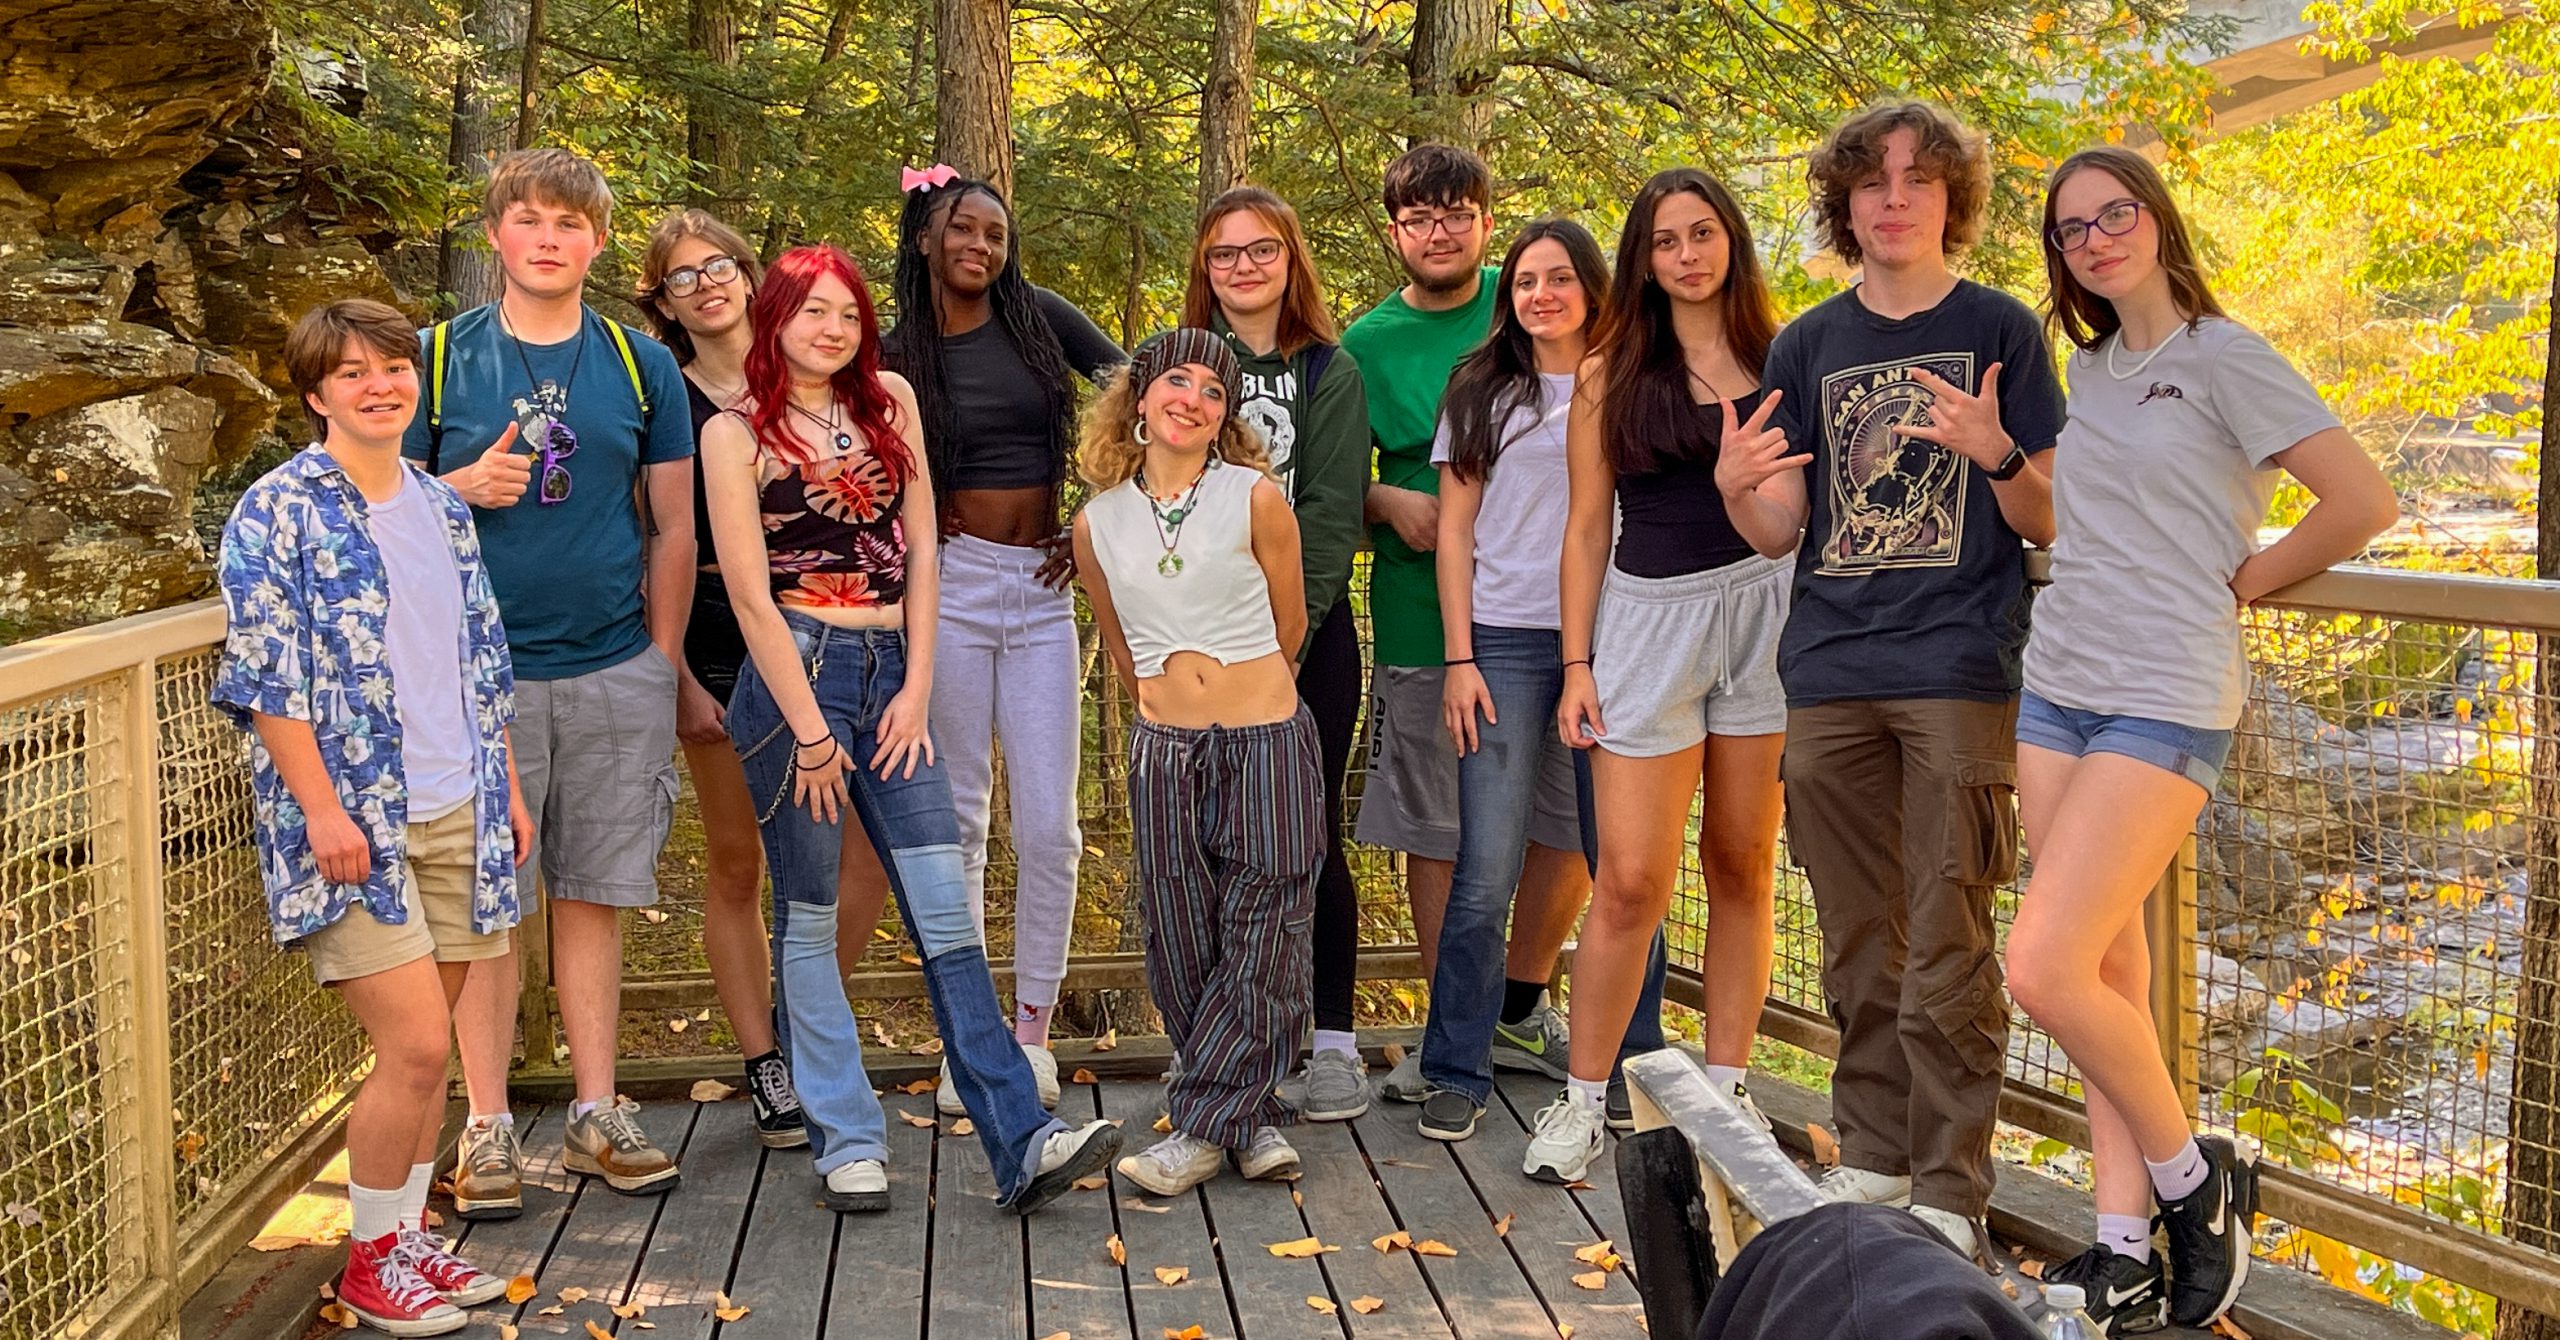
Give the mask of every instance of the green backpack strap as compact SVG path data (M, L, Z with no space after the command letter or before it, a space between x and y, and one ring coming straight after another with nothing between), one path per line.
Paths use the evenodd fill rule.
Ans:
M431 374L428 405L429 413L430 437L427 465L427 474L439 475L441 438L443 428L441 411L446 372L449 322L438 322L429 331Z

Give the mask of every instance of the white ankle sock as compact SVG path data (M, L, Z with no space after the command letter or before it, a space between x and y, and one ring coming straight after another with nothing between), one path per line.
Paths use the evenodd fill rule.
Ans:
M2164 1203L2187 1197L2203 1184L2211 1169L2211 1164L2191 1137L2181 1152L2166 1162L2146 1162L2159 1200Z
M350 1183L348 1191L352 1215L351 1236L358 1240L372 1242L394 1233L400 1228L404 1191L399 1186L380 1190Z
M474 1124L492 1124L512 1128L513 1120L511 1111L502 1110L495 1113L481 1113L475 1112L470 1115L469 1121Z
M606 1105L611 1099L580 1099L573 1101L568 1120L577 1121Z
M435 1167L433 1162L413 1164L401 1192L400 1223L424 1229L426 1207Z
M1747 1067L1707 1064L1702 1067L1711 1086L1719 1093L1729 1093L1744 1083L1748 1073Z
M2147 1216L2103 1214L2097 1216L2098 1227L2096 1241L2117 1254L2139 1262L2149 1262L2153 1252L2150 1220Z
M1589 1081L1578 1078L1569 1078L1567 1082L1568 1091L1585 1106L1592 1109L1599 1109L1605 1105L1607 1080Z
M1314 1030L1312 1052L1338 1051L1357 1058L1359 1054L1356 1031Z

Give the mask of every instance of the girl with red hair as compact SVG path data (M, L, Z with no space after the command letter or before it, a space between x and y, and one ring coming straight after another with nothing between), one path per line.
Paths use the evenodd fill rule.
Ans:
M958 1090L990 1158L1002 1202L1026 1215L1107 1162L1120 1143L1117 1128L1098 1120L1073 1131L1043 1110L1032 1069L1007 1029L968 902L950 786L928 735L937 592L935 509L912 388L878 366L876 317L860 270L841 249L812 244L777 259L752 302L753 339L744 368L752 410L725 412L704 425L699 450L713 536L749 657L729 705L728 726L753 798L773 886L771 918L781 1045L801 1100L827 1207L844 1213L888 1207L885 1115L863 1068L859 1031L835 964L838 874L849 842L871 841L923 963L932 1008Z

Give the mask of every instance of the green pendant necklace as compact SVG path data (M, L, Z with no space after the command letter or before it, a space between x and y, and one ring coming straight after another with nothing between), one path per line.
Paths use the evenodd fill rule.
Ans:
M1142 467L1134 479L1148 505L1163 552L1155 566L1161 577L1176 578L1183 570L1186 563L1178 551L1183 525L1197 511L1197 499L1209 471L1223 462L1212 454L1189 487L1170 502L1159 501L1148 484Z

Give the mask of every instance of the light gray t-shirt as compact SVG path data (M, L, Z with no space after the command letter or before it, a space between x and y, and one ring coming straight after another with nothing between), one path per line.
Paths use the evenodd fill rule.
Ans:
M401 759L412 823L435 819L474 798L477 741L465 686L463 591L444 512L403 466L401 488L390 501L368 504L368 519L387 574L389 590L384 653L390 672L401 735Z
M1540 374L1541 397L1513 413L1497 432L1502 447L1484 483L1476 522L1472 608L1473 622L1495 627L1543 630L1560 628L1559 567L1568 510L1566 421L1575 385L1574 374ZM1452 444L1445 412L1436 430L1430 459L1435 466L1447 464Z
M2120 336L2068 360L2068 417L2054 460L2055 543L2051 587L2037 599L2024 664L2026 686L2055 705L2112 715L2133 715L2219 731L2237 724L2248 675L2230 577L2251 553L2277 481L2273 456L2340 422L2309 383L2259 335L2227 319L2207 318L2191 331L2182 326L2149 357L2115 347Z

